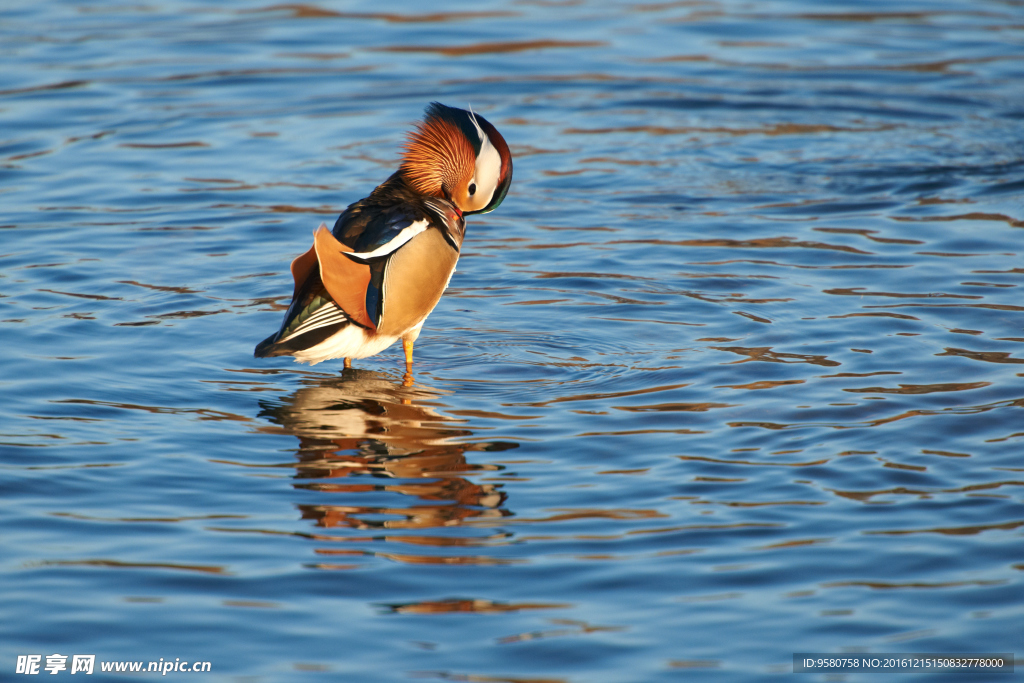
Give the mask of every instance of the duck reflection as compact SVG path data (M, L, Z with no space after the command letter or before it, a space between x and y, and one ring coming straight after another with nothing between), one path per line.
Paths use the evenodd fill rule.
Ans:
M295 487L342 495L337 504L299 505L303 519L313 519L319 527L364 530L404 529L409 530L457 526L465 520L510 515L503 507L506 495L499 484L472 482L466 474L501 470L501 465L469 463L466 454L475 451L502 451L518 446L510 442L467 442L473 435L465 420L440 414L444 392L418 382L414 386L398 383L380 372L346 368L340 377L314 381L282 400L261 402L261 416L278 426L265 430L294 435L298 440ZM402 541L424 545L451 545L458 539L403 536ZM399 500L399 505L379 504L396 500L381 493L410 496Z

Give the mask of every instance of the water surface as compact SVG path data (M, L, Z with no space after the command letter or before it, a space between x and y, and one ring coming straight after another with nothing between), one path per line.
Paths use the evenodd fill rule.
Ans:
M518 681L750 680L790 673L793 652L1013 652L1023 619L1024 315L1022 100L1024 9L1016 2L793 2L482 2L432 5L323 2L319 4L44 2L0 11L0 459L3 472L0 668L11 674L17 654L96 654L98 660L189 659L213 663L203 680ZM278 326L291 291L288 262L309 247L311 232L391 174L405 132L433 99L483 112L503 133L516 159L512 190L497 212L470 219L460 267L417 344L415 383L403 383L400 346L342 372L340 362L310 366L251 358L253 346Z

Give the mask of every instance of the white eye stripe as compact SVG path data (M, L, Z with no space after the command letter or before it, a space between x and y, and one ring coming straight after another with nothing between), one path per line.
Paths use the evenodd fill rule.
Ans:
M472 122L476 129L480 141L482 145L485 143L489 143L489 139L480 126L470 105L469 108L470 118Z
M500 155L477 121L475 114L470 107L469 111L471 120L479 136L481 145L480 151L475 161L475 171L471 183L475 182L477 186L476 191L473 195L474 203L484 202L480 206L486 206L491 200L498 184L501 168L501 159Z
M498 184L501 167L501 156L486 137L480 152L477 158L474 179L477 185L477 192L473 197L478 200L484 200L484 205L489 203Z

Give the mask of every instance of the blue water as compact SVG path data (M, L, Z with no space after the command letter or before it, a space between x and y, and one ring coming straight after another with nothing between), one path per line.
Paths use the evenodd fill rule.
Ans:
M15 677L17 655L96 654L95 681L132 678L99 672L99 661L209 660L210 673L168 675L206 681L499 681L516 683L699 680L882 680L870 674L791 674L793 652L1019 652L1024 621L1024 300L1024 146L1024 6L999 0L839 3L706 1L670 3L543 2L266 4L239 2L38 2L0 10L0 678ZM432 99L482 112L506 137L516 161L512 190L497 212L469 219L460 267L416 345L415 383L406 387L400 346L342 372L340 361L305 367L286 358L252 359L253 346L278 327L292 290L288 262L311 245L311 233L394 171L404 134Z

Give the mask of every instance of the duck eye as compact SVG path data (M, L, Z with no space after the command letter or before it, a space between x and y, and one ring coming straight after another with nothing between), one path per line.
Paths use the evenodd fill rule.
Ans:
M476 191L476 185L475 183L471 183L468 188L468 192L470 196L474 195Z

